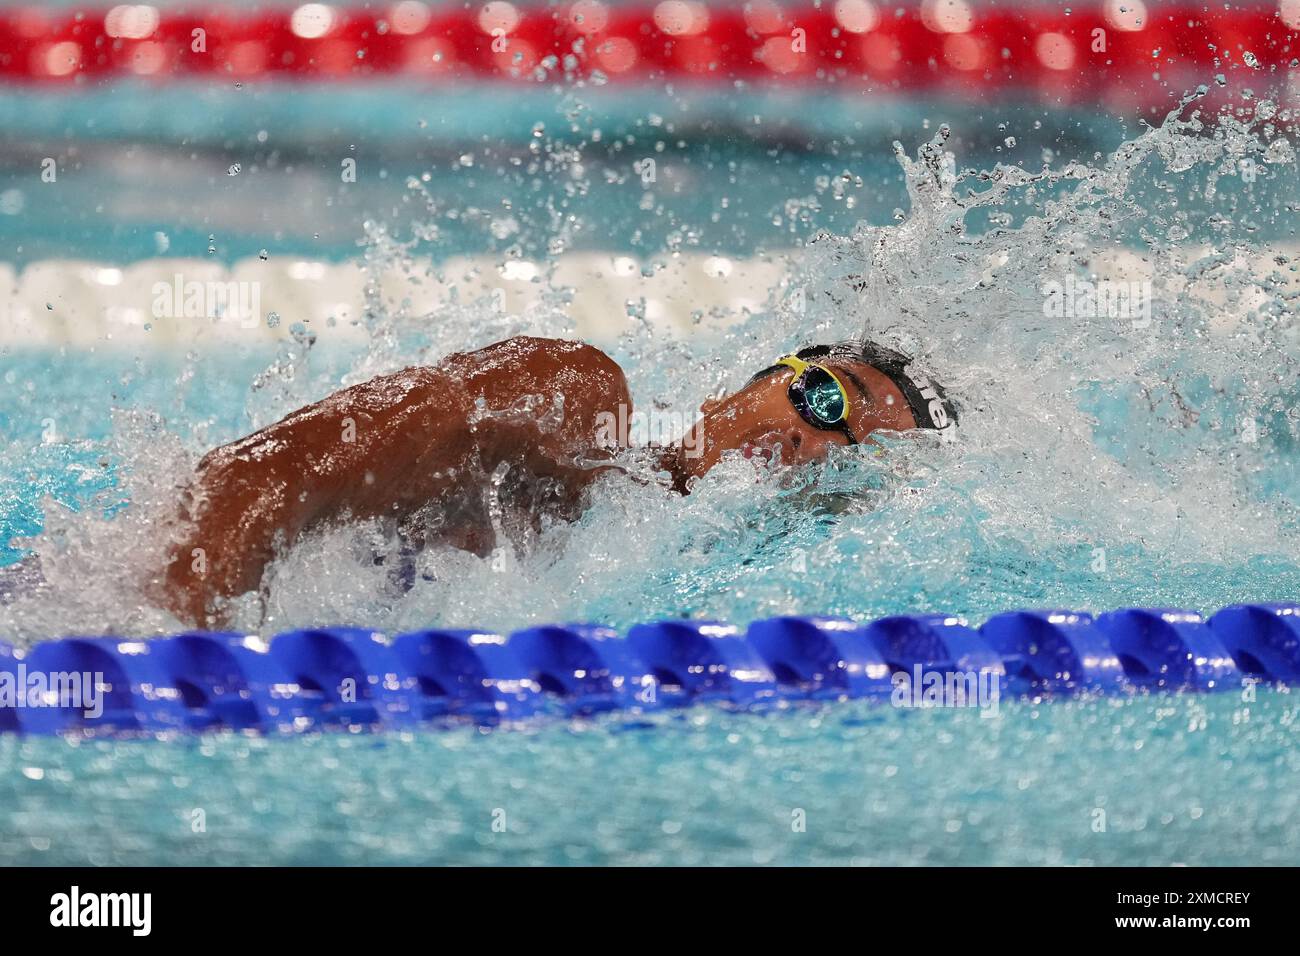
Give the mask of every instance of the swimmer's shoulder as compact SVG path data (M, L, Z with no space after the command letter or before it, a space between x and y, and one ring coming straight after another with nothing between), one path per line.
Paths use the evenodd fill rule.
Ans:
M449 357L450 367L462 369L472 378L500 376L531 379L543 392L558 390L590 395L597 392L613 395L618 400L627 399L628 391L625 374L617 362L597 346L578 340L530 336L516 336L474 351Z
M520 335L491 344L473 352L463 353L456 357L476 358L489 363L526 362L541 360L561 362L568 366L583 367L593 370L605 370L618 369L617 363L598 347L582 340Z

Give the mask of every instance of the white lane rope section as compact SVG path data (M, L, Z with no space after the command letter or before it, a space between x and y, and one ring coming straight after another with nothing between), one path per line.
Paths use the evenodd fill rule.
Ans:
M341 344L360 340L368 283L384 309L403 308L408 315L438 315L448 304L481 302L511 314L521 314L558 290L568 289L564 306L580 335L606 337L623 329L635 313L655 325L686 332L701 319L739 321L749 312L765 309L787 279L788 265L781 255L754 260L705 255L666 257L651 262L620 255L574 253L550 263L470 257L378 273L365 271L355 262L334 263L287 256L242 260L230 266L200 259L162 258L122 266L76 260L41 260L19 270L0 262L0 345L32 348L129 346L184 347L204 341L269 342L288 337L292 325L299 322Z
M730 323L784 300L790 293L792 251L752 259L688 253L642 261L622 254L570 253L550 263L473 256L380 273L364 271L357 262L334 263L287 256L248 259L229 265L204 259L158 258L122 266L75 260L45 260L18 269L0 262L0 347L186 347L208 341L273 342L287 337L296 322L341 344L362 341L367 282L384 309L402 308L410 316L437 316L450 303L484 301L511 314L521 314L557 290L566 290L563 304L580 336L604 340L626 328L630 315L639 314L652 324L685 335L698 326ZM1094 280L1139 282L1151 276L1149 266L1134 251L1106 250L1093 257ZM1243 262L1255 276L1276 275L1275 255L1282 253L1294 260L1299 248L1270 247ZM1233 315L1263 303L1266 293L1257 288L1259 302L1238 300L1222 319L1227 333ZM1289 277L1289 297L1300 298L1300 277ZM1187 249L1187 262L1213 251ZM1001 262L990 261L988 273L995 274ZM1216 291L1205 291L1206 299L1222 298Z

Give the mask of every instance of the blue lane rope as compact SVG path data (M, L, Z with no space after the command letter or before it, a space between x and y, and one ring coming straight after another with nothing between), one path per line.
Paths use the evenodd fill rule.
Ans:
M710 621L670 620L632 626L625 635L595 624L533 627L507 635L471 630L426 630L389 637L365 629L333 628L284 632L270 639L227 633L189 633L149 640L73 636L38 644L22 652L0 643L0 731L34 734L150 734L217 729L270 732L352 727L405 728L428 724L507 724L547 714L590 715L608 711L642 712L709 701L740 708L771 706L785 701L889 697L899 672L996 675L1003 695L1238 690L1245 682L1300 683L1300 605L1233 605L1206 619L1194 611L1131 608L1098 615L1067 611L1012 611L995 616L976 629L957 616L894 616L864 623L825 617L782 617L754 622L746 629ZM76 680L94 681L100 692L94 706L85 694L63 697Z

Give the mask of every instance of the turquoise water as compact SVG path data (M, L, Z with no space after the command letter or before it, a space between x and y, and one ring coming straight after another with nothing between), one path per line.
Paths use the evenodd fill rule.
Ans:
M814 864L1293 865L1300 862L1300 758L1294 695L1263 691L1248 705L1235 694L1004 704L997 720L958 710L901 711L857 702L762 716L700 708L646 722L551 725L534 731L429 733L263 739L224 736L164 742L80 743L0 737L0 858L11 864L647 864L687 865Z
M227 263L265 251L343 261L357 256L362 222L373 221L402 236L431 212L406 183L425 175L429 195L444 206L485 213L508 207L525 228L507 241L494 240L477 215L440 219L439 257L519 248L525 256L546 255L557 233L556 214L571 217L564 247L654 255L680 247L743 256L783 249L825 230L845 235L860 219L883 225L909 204L891 141L915 142L925 131L949 122L962 163L987 168L1000 161L1032 168L1073 158L1090 161L1159 120L1162 110L1150 109L1138 120L1033 102L1013 94L994 102L880 97L866 109L857 100L812 89L681 87L670 90L588 86L560 90L484 85L431 94L422 86L393 81L379 86L175 83L164 87L117 79L68 97L56 89L0 90L0 186L0 243L17 266L45 258L84 258L120 264L158 255L210 257ZM631 164L655 156L663 181L647 210ZM549 165L541 189L528 161L569 149L584 171L566 188L569 161ZM1286 217L1259 216L1249 226L1259 241L1291 234ZM46 156L57 159L61 179L50 189L30 175ZM1280 204L1300 195L1294 179L1270 184L1269 193ZM357 161L356 182L342 183L338 165L344 156ZM855 182L843 195L831 195L824 184L846 174ZM1191 192L1180 198L1191 208L1213 208ZM1228 177L1220 189L1235 196L1242 184ZM1137 191L1160 191L1164 184L1155 180Z
M705 485L684 501L611 482L575 526L556 529L503 580L478 559L440 553L432 567L452 569L424 588L394 596L349 535L313 541L286 560L281 616L244 624L265 634L292 627L340 624L402 630L428 626L511 628L568 620L592 620L621 627L660 617L704 617L744 623L763 616L814 611L863 618L911 612L960 613L977 622L1011 607L1060 607L1096 611L1128 606L1185 607L1208 614L1231 603L1293 601L1300 593L1300 573L1288 539L1209 545L1223 526L1217 507L1201 521L1191 520L1190 503L1158 513L1167 526L1104 527L1102 511L1058 516L1041 537L1025 531L1038 517L1019 501L1009 514L987 497L989 484L1005 481L1001 456L965 450L970 474L939 481L918 501L887 460L853 457L807 472L794 483L738 481L735 474ZM100 594L83 585L37 608L55 615L40 637L79 632L86 603L115 606L114 633L135 633L115 576L130 564L103 565L97 549L131 551L114 534L141 482L123 474L124 460L161 439L160 448L188 448L192 455L248 432L266 404L250 384L268 359L256 352L191 363L169 353L126 354L109 350L96 355L17 352L6 361L0 420L7 442L0 455L0 566L20 560L52 515L60 527L45 538L48 558L77 543L87 550L65 557L111 581ZM1137 430L1146 409L1137 395L1100 389L1079 399L1098 418L1090 442L1139 466L1166 429L1160 421ZM1243 476L1240 494L1290 514L1296 448L1279 427L1276 442ZM314 353L292 395L324 394L358 358L354 350ZM1211 420L1217 397L1208 386L1193 397L1206 412L1201 428L1177 442L1204 442L1224 425ZM140 434L122 420L128 413L147 416L148 432ZM866 497L874 507L843 509L843 494ZM56 441L45 442L42 430L56 416ZM164 617L140 626L176 632ZM32 631L10 630L10 640L31 640ZM1105 567L1098 568L1097 547L1105 547ZM149 520L131 533L151 534ZM1175 492L1157 485L1157 500Z
M628 371L637 405L684 413L794 345L865 333L922 356L959 402L962 438L951 446L899 438L793 473L727 460L683 500L648 480L643 461L599 482L580 521L510 542L505 569L457 551L420 555L416 586L396 592L373 557L396 547L379 527L328 529L279 557L267 582L265 608L241 608L238 627L263 633L312 624L356 624L393 631L435 625L495 628L578 619L614 624L679 615L746 621L771 614L945 611L981 618L1011 607L1217 606L1300 598L1300 377L1294 313L1295 169L1271 122L1214 134L1182 120L1120 142L1113 125L1085 146L1067 124L1035 134L1035 115L963 117L984 139L946 138L923 110L816 143L732 143L737 127L677 144L661 132L675 177L643 206L643 189L604 177L622 167L593 147L576 159L565 131L543 137L547 168L518 179L509 157L531 134L427 159L436 211L405 183L427 160L398 146L389 176L345 196L328 176L336 143L305 145L295 159L247 146L277 115L259 100L249 118L230 103L194 160L176 129L120 152L147 104L129 98L95 164L37 205L31 187L0 228L17 261L73 252L118 262L215 246L219 260L268 250L390 265L473 250L503 256L602 243L665 261L679 248L750 255L795 246L787 281L757 313L684 342L654 334L630 303L626 332L601 342ZM999 719L953 710L914 712L861 703L751 715L699 708L639 721L558 722L506 731L110 742L0 738L0 860L56 863L1295 863L1297 782L1292 695L1263 688L1253 703L1239 694L1003 703ZM503 318L478 302L422 316L375 310L359 350L330 342L255 352L208 345L188 355L119 348L33 352L11 342L0 351L0 565L37 553L52 587L0 609L0 634L20 645L76 631L154 636L179 626L138 592L136 577L198 456L346 383L516 333L571 335L561 306ZM1094 318L1047 322L1041 284L1091 272L1114 249L1131 250L1150 271L1156 299L1149 328ZM463 227L491 199L515 211L527 241ZM455 224L394 254L358 221L375 217L405 239L425 220L444 224ZM31 136L83 135L88 112L70 112ZM172 173L179 206L161 210L144 199ZM1241 156L1259 160L1258 184L1235 177ZM845 275L866 275L860 299L847 297ZM1023 157L988 146L1014 134Z
M818 92L631 91L590 88L560 98L550 91L483 87L432 97L422 88L390 83L376 88L187 85L156 89L121 81L70 99L55 91L0 91L0 126L9 131L0 151L0 242L16 265L53 257L85 258L119 264L159 255L209 257L229 262L267 252L346 260L358 255L359 224L371 219L400 236L430 215L425 203L407 187L408 179L429 174L428 191L439 202L486 212L508 207L525 228L507 242L495 240L476 216L440 219L439 255L479 254L518 245L526 256L546 255L559 209L576 221L566 248L656 254L671 246L736 255L785 248L824 228L845 233L860 218L886 223L907 198L888 143L917 129L917 103L883 101L868 111ZM1114 147L1124 138L1124 123L1086 113L1028 113L1012 103L973 112L967 103L936 105L936 115L962 117L956 135L972 157L1037 162L1044 148L1074 151ZM570 147L585 165L579 188L564 189L555 176L540 190L528 167L538 126L547 143ZM645 155L657 158L663 179L653 210L645 210L632 163ZM829 199L815 184L848 171L862 180L849 202ZM64 171L56 187L45 190L29 173L50 155ZM357 160L357 181L341 183L338 167L343 156ZM1033 115L1052 115L1051 125L1034 125ZM1001 144L1013 132L1018 140L1014 151ZM786 204L801 200L794 216Z

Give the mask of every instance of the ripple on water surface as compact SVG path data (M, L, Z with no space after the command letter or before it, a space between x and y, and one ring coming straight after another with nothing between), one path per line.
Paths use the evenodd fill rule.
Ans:
M634 723L623 717L591 724L554 723L529 731L306 736L286 739L214 737L168 741L88 742L0 737L0 860L37 864L341 864L345 863L576 864L1294 864L1300 861L1300 760L1294 746L1296 705L1289 694L1262 689L1253 703L1236 693L1004 703L994 720L974 710L897 710L886 704L851 703L760 716L699 708Z

